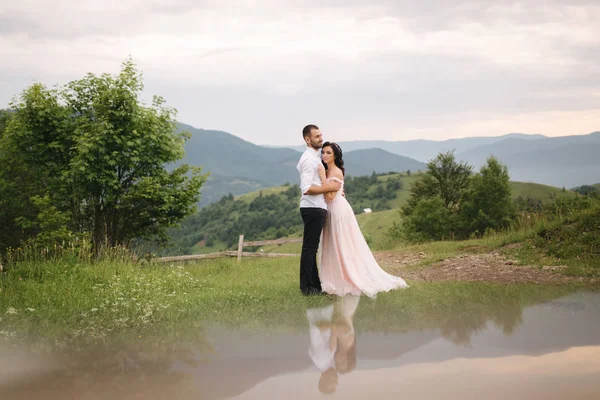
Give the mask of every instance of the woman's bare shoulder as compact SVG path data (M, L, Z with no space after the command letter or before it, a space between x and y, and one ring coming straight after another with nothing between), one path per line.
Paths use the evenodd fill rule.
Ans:
M342 172L339 168L335 168L330 171L328 171L328 178L336 178L343 181L344 177L343 173Z

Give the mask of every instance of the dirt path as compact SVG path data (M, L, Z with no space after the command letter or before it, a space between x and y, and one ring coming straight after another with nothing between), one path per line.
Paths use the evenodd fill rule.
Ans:
M460 281L483 282L512 283L541 283L556 284L574 282L581 282L598 283L596 279L588 279L566 276L560 272L567 267L545 267L541 268L534 266L518 265L516 261L507 258L497 251L493 251L488 253L461 255L444 260L422 268L413 267L426 257L425 253L407 254L400 254L392 252L381 252L375 253L376 260L389 272L407 279L418 281Z

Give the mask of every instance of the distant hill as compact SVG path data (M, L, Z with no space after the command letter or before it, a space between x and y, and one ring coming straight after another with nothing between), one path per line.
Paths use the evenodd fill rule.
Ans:
M393 171L398 172L403 172L409 170L413 172L427 169L426 164L407 157L397 155L381 149L375 148L373 149L368 149L345 152L343 157L345 162L346 170L346 175L358 176L369 175L374 171L378 173Z
M228 194L238 195L273 186L297 179L297 174L295 166L299 157L299 152L289 149L278 149L259 146L223 131L198 129L186 124L180 124L179 129L191 132L191 139L186 142L185 147L186 155L180 162L203 167L203 172L211 172L210 177L200 190L202 194L200 204L202 206L209 204Z
M477 168L481 166L489 156L493 155L497 157L508 166L510 176L512 180L534 182L561 187L573 187L596 181L600 176L600 131L588 135L550 138L533 141L516 138L511 138L490 145L482 146L457 154L457 158L473 165Z
M410 157L422 162L427 162L441 152L453 150L459 159L466 161L477 169L493 154L507 165L512 180L541 183L561 187L572 187L597 181L600 176L600 132L594 132L589 134L560 137L548 137L541 135L531 135L515 133L497 137L481 137L454 139L443 141L416 140L410 141L363 141L341 142L340 145L344 151L350 151L368 148L380 148L391 153Z
M560 188L541 184L511 181L510 184L513 201L519 197L526 198L530 198L543 201L549 201L555 198L571 198L576 196L576 193L570 190L564 191Z
M600 172L600 131L585 135L550 138L542 135L529 135L517 133L496 137L479 137L436 141L420 140L399 142L369 141L341 142L348 175L355 176L369 175L373 172L380 173L424 170L426 161L436 156L440 152L455 149L457 158L466 161L477 169L493 154L508 166L512 181L533 182L560 187L573 187L599 181ZM201 166L212 175L202 188L201 206L211 203L228 194L237 195L287 183L296 184L299 178L295 167L305 147L300 146L295 149L258 146L226 132L200 129L181 123L180 128L191 132L192 137L186 144L186 154L182 162Z
M212 173L201 189L202 195L200 205L203 206L219 200L222 196L229 194L237 195L287 183L298 184L299 177L296 166L301 155L300 151L284 148L272 148L259 146L222 131L198 129L181 123L179 129L191 132L191 138L185 145L186 155L180 162L203 167L203 171ZM392 171L415 171L426 168L424 164L410 158L396 155L380 149L370 149L357 152L344 152L348 176L368 175L374 172L380 173Z
M270 187L274 183L252 180L246 178L222 176L214 174L211 174L208 179L203 185L201 189L201 197L199 205L204 206L217 201L225 195L229 194L238 195Z
M518 158L522 155L539 152L543 152L560 149L564 146L572 146L564 148L568 150L576 150L580 146L596 145L600 144L600 132L595 132L587 135L582 135L547 138L539 140L527 140L515 137L502 140L491 144L479 146L466 151L456 153L461 159L469 162L477 166L482 165L490 154L492 154L500 158ZM568 153L564 154L568 156L572 155Z
M458 153L481 146L496 143L509 138L518 138L524 140L534 140L547 138L542 135L531 135L519 133L512 133L506 135L494 137L474 137L455 139L451 139L442 141L422 140L396 141L385 141L381 140L371 141L367 140L351 141L343 141L338 143L343 151L351 151L375 148L379 148L395 154L410 157L422 162L427 162L441 152L454 150ZM301 146L293 146L289 148L297 150L301 149Z
M300 156L299 152L290 149L268 148L256 145L226 132L210 130L198 129L188 125L180 124L180 129L191 132L191 138L185 145L186 154L182 162L194 165L203 165L205 170L222 177L234 177L267 183L279 184L296 178L295 167Z
M572 188L570 189L574 192L576 192L583 195L589 195L596 196L600 195L600 183L596 184L590 185L583 185Z

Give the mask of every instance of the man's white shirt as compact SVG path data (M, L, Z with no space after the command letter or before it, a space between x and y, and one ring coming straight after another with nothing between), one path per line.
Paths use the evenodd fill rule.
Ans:
M318 208L327 209L327 204L323 194L311 195L303 194L312 186L321 186L321 180L318 171L318 166L321 165L321 160L317 151L312 148L307 147L300 159L297 165L297 169L300 174L300 188L302 195L300 201L300 208Z

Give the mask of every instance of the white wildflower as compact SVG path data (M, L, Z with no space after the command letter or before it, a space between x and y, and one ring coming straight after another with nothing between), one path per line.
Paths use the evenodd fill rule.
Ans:
M93 308L89 311L94 312L98 311L98 309L97 308Z
M28 308L25 310L32 312L36 311L36 309L32 308Z
M6 314L18 314L18 312L15 308L11 307L9 307L6 312Z

